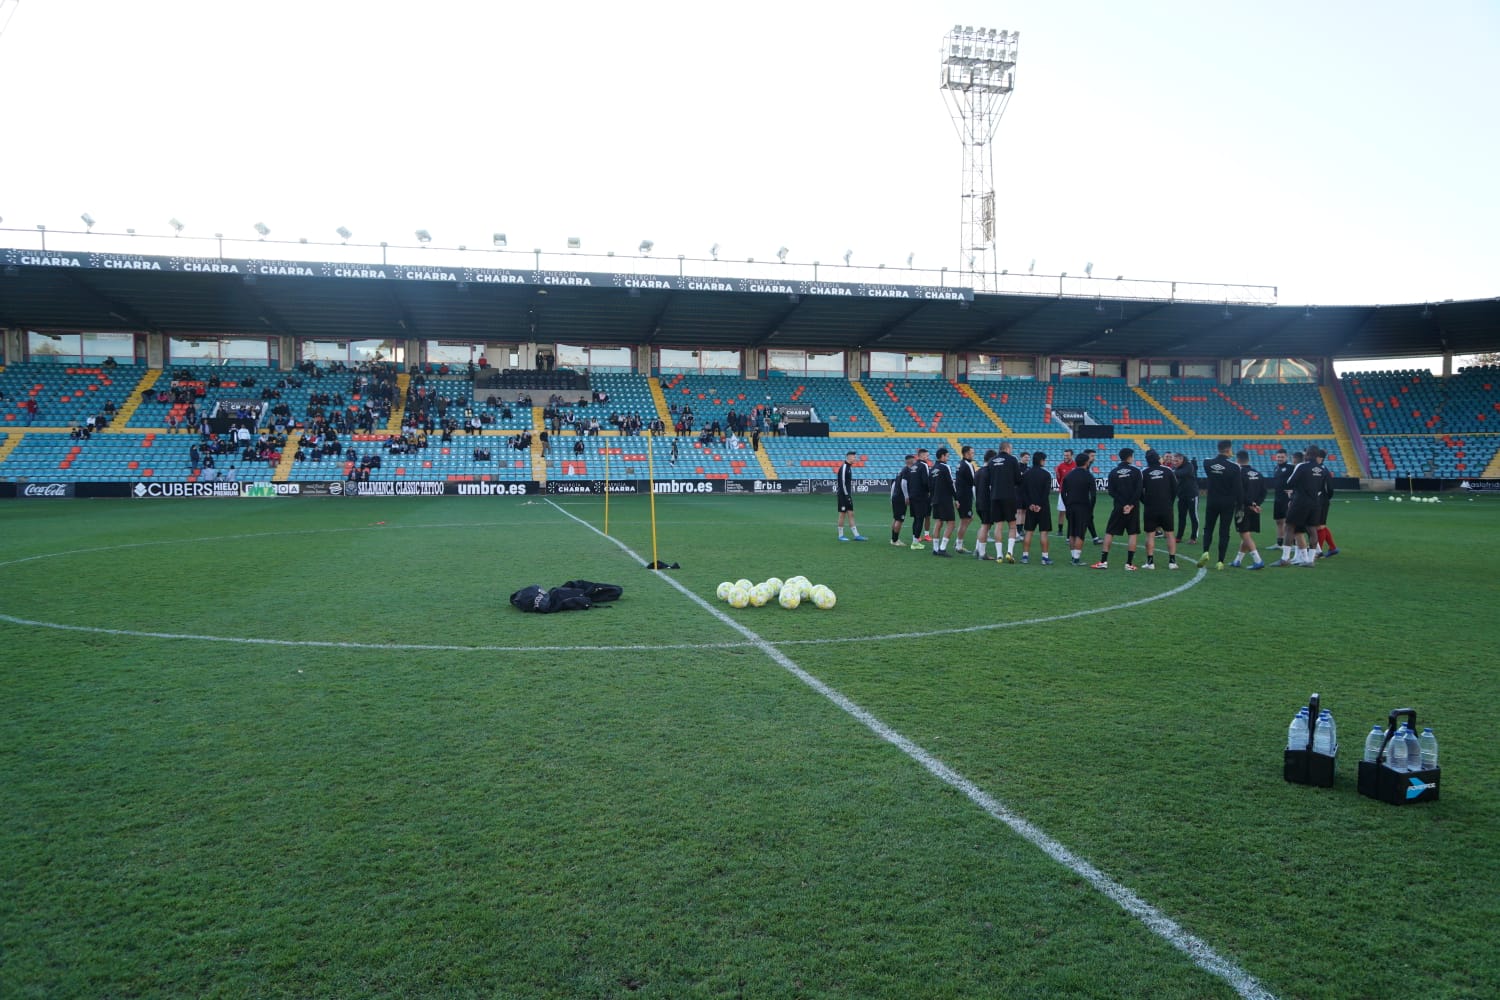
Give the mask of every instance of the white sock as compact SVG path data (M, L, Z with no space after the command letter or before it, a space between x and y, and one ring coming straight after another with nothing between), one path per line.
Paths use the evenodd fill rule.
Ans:
M1072 549L1070 551L1072 559L1076 561L1080 559L1081 555L1081 549Z
M1231 564L1232 566L1237 567L1241 566L1242 558L1242 553L1237 553Z
M1252 564L1258 563L1262 561L1257 549L1252 547L1248 554L1250 557Z
M850 534L857 537L860 533L856 525L850 524Z
M1006 545L1006 554L1009 555L1013 553L1015 543L1015 539L1013 535L1008 535Z
M845 531L843 527L838 527L838 537L842 538L845 537Z
M1293 548L1291 545L1282 545L1281 550L1283 559L1289 561L1291 560Z

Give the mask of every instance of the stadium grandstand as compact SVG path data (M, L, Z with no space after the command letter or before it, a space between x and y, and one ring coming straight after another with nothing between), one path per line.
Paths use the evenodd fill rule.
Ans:
M1267 467L1276 448L1318 444L1338 476L1377 483L1403 477L1451 480L1500 477L1500 368L1453 368L1456 356L1493 347L1500 316L1496 300L1375 307L1292 307L1144 298L1109 304L1082 295L976 294L967 290L676 281L555 280L545 271L492 282L475 270L439 280L405 267L350 279L331 266L183 268L138 257L127 267L105 254L42 256L11 250L4 257L0 393L0 480L16 483L264 482L591 483L603 480L827 480L851 448L864 475L884 480L918 445L984 448L1006 438L1025 452L1091 445L1107 456L1118 443L1205 458L1227 437ZM1333 373L1333 361L1361 357L1442 355L1446 371Z

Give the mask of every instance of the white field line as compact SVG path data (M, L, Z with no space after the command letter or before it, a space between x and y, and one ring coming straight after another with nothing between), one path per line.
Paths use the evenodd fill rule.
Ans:
M1239 996L1259 1000L1276 1000L1255 978L1133 892L1017 814L962 775L832 687L802 669L774 645L717 608L667 574L658 571L657 576L696 605L745 638L778 665L912 759L932 775L965 795L969 800L1095 888L1202 969L1226 982ZM619 540L605 535L597 527L554 504L560 513L614 544L642 565L645 560Z
M299 640L151 631L65 624L24 618L0 613L0 621L19 626L137 638L209 642L259 646L430 652L649 652L679 650L718 650L755 647L751 640L710 643L559 645L522 645L387 643L327 640ZM913 639L988 631L1050 623L1137 607L1180 594L1201 581L1207 573L1203 569L1172 590L1123 603L1035 618L923 631L879 635L782 640L778 646L840 644ZM336 533L432 528L463 528L517 525L509 522L497 522L328 528L254 533L184 539L165 539L38 554L0 562L0 569L41 560L155 546L264 538L285 535Z

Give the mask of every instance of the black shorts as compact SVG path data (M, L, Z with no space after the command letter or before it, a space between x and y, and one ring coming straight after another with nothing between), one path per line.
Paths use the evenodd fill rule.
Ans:
M1146 533L1153 534L1158 530L1167 533L1173 533L1175 529L1173 510L1169 507L1160 510L1149 507L1145 507L1143 519L1143 528Z
M932 516L935 521L950 522L955 521L955 508L952 499L944 499L934 502L932 509Z
M975 505L975 515L982 525L988 526L994 524L989 503L977 502Z
M1287 514L1289 502L1287 497L1283 494L1278 494L1274 500L1273 505L1273 519L1279 521L1283 521L1287 518Z
M974 505L972 496L960 496L956 503L958 516L963 519L968 519L972 518L974 510Z
M1024 519L1028 512L1027 506L1023 503L1018 503L1013 515L1013 520L1024 520Z
M1049 533L1053 528L1050 506L1045 506L1039 511L1026 510L1024 518L1024 530L1029 532L1037 531Z
M926 520L930 513L930 499L924 499L918 500L914 499L910 501L910 512L911 516L914 520L921 521Z
M1236 530L1242 533L1248 533L1255 534L1261 532L1261 516L1260 512L1245 510L1235 522Z
M852 512L854 507L852 496L839 494L837 497L837 509L839 513Z
M1320 505L1318 525L1326 525L1332 498L1324 497Z
M905 500L899 497L893 497L891 501L893 516L893 520L899 521L904 520L907 512L907 505Z
M1066 512L1069 538L1089 538L1088 528L1090 519L1090 512L1080 507L1069 507Z
M1289 527L1296 533L1305 533L1309 527L1314 526L1317 509L1315 505L1304 504L1294 501L1289 504L1286 521Z
M1133 505L1131 510L1128 514L1119 508L1112 509L1108 519L1105 535L1139 535L1141 519L1139 505Z

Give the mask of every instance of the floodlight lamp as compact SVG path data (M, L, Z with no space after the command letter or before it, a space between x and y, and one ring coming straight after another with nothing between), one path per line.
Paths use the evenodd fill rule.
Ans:
M263 240L270 232L268 227L262 222L257 222L253 227Z
M174 231L174 235L179 235L185 229L185 225L180 220L175 217L169 220L169 225Z
M1068 272L1064 271L1060 273L1060 277L1065 278L1068 276Z
M779 262L784 263L789 252L787 247L781 245L776 254Z
M906 261L906 265L909 270L913 266L914 258L914 252L909 253Z
M415 238L421 243L425 244L431 242L432 237L429 231L424 229L419 229L415 231Z
M720 248L719 244L715 242L710 249L711 257L717 261Z
M639 252L644 255L648 255L654 247L654 241L647 239L643 239L639 245Z
M95 224L95 221L89 213L85 212L80 217L90 231Z
M493 234L492 240L495 247L507 247L507 237L505 233L497 233L499 232Z
M581 237L573 236L567 238L567 245L569 249L579 249L581 246Z
M337 235L346 242L352 237L352 232L347 227L341 226L336 229Z
M1036 259L1031 259L1030 264L1028 269L1028 273L1034 273L1035 268L1036 264Z
M843 256L843 260L846 266L849 266L852 256L852 250L846 250Z
M304 244L308 244L308 239L305 237L299 237L299 243Z

